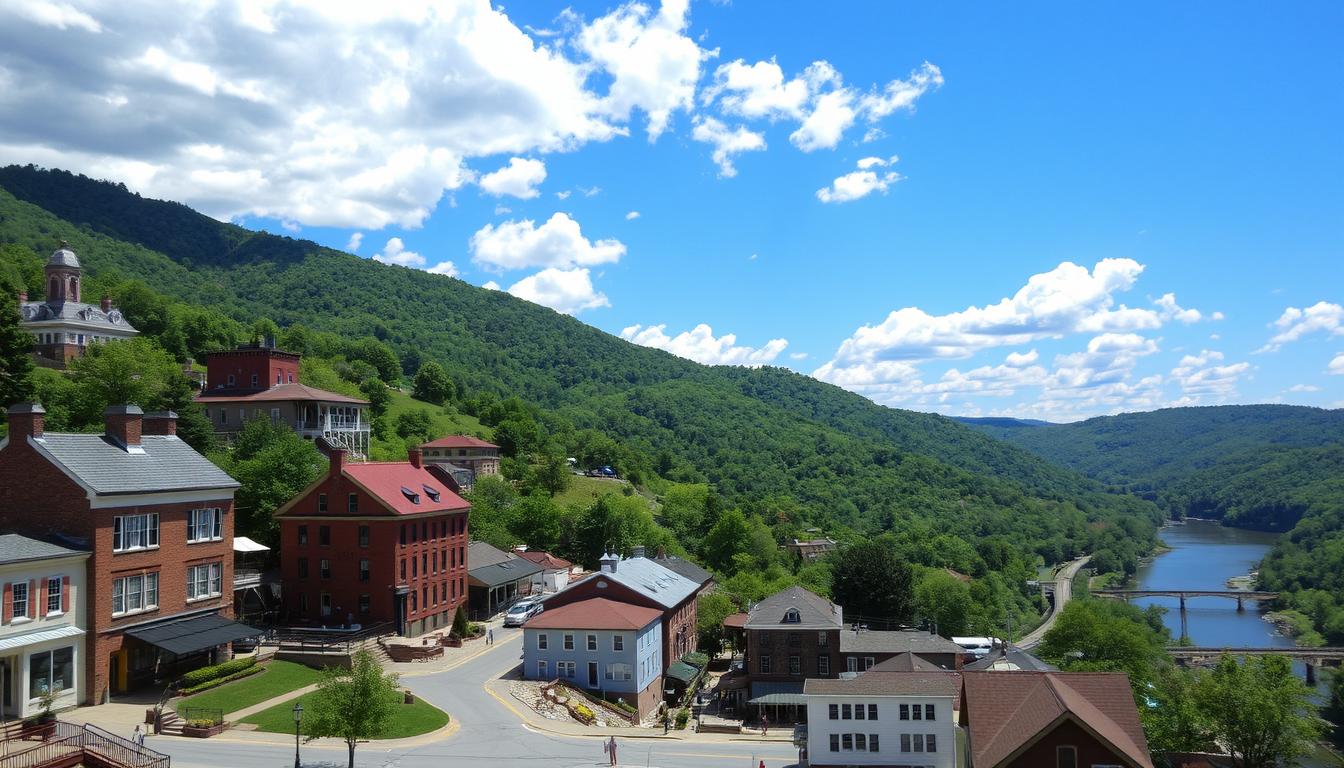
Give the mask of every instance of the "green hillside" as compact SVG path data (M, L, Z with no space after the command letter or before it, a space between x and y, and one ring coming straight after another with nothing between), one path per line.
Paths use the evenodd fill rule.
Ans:
M994 565L975 545L992 536L1053 562L1085 550L1107 551L1130 567L1152 541L1157 509L1129 496L1103 493L1097 483L940 416L884 408L849 392L782 369L706 367L624 341L549 309L451 278L377 263L306 242L222 224L178 204L143 199L119 186L61 172L14 166L0 170L0 243L20 247L0 263L0 276L30 282L39 260L61 238L68 239L91 273L91 290L114 290L133 323L142 324L124 281L136 279L173 298L216 310L246 324L262 318L354 339L374 337L396 353L407 376L429 359L442 363L463 392L516 395L576 430L598 430L641 458L640 473L680 482L709 482L723 499L768 522L780 537L807 524L858 536L890 531L927 549L931 540L956 554L931 553L924 559L981 570ZM209 347L210 334L188 330L177 354Z

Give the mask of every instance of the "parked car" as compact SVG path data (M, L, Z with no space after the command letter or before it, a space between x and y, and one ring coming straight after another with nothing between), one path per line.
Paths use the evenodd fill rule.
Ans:
M522 626L527 620L543 611L544 607L540 599L527 598L517 602L506 611L503 624L507 627L513 627Z

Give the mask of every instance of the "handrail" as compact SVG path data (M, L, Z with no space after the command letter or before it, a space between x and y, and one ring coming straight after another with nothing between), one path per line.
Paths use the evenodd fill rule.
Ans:
M294 628L279 629L275 630L273 639L277 644L298 645L300 650L305 651L311 649L323 651L342 649L348 652L358 645L370 639L396 634L393 622L379 622L356 630L344 631Z
M55 721L20 731L27 734L42 733L43 739L31 747L0 756L0 768L33 768L66 757L77 750L81 753L94 752L103 760L125 768L169 768L170 757L90 724L79 725L62 721Z
M183 706L178 709L178 715L184 720L190 722L194 720L210 720L212 725L219 725L223 723L224 710L221 708L199 707L191 706Z

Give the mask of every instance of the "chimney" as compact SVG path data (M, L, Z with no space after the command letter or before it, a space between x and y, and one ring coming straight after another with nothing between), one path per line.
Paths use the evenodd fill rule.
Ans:
M417 469L423 468L422 457L422 452L420 448L416 447L414 448L408 448L408 460L411 466Z
M633 547L632 552L632 557L637 558L645 558L645 547L641 545Z
M17 297L19 303L22 303L28 301L28 294L25 289L18 292Z
M619 556L611 553L605 553L600 560L600 570L604 573L616 573L618 568Z
M347 453L346 449L340 447L332 446L329 452L329 476L335 478L342 475Z
M140 407L132 404L110 406L104 410L105 428L105 435L130 452L140 452L143 412Z
M110 295L104 295L101 300L101 308L102 312L107 313L112 309L112 300Z
M176 435L176 422L179 416L173 411L156 411L144 415L142 423L142 435L172 436Z
M25 403L12 404L7 411L7 419L9 427L9 434L11 438L20 436L27 437L41 438L44 432L44 418L45 410L39 403Z

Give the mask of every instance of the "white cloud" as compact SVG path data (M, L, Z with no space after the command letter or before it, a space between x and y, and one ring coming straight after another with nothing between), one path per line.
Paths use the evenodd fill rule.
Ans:
M639 211L630 211L624 216L627 221L638 219L641 215Z
M0 5L0 18L5 14L11 14L29 22L63 31L72 28L77 28L92 33L98 33L103 30L97 20L67 3L53 2L46 0L25 0L19 2Z
M478 183L483 190L496 197L507 195L522 199L536 198L540 193L537 188L545 179L547 175L545 163L537 159L513 157L509 161L508 165L481 177Z
M405 249L403 241L398 237L392 237L386 243L380 252L373 255L372 259L377 262L415 268L422 268L427 260L419 253Z
M561 200L565 200L569 198L573 191L568 190L564 190L556 193L556 197Z
M886 193L890 186L904 178L895 171L878 172L875 168L887 168L899 160L895 155L889 159L874 157L867 157L857 161L858 170L838 177L827 187L817 190L816 197L824 203L848 202L862 198L874 192Z
M857 113L854 107L854 93L847 89L842 89L823 94L816 99L813 109L805 118L797 130L790 134L790 141L804 152L833 148L838 144L844 133L854 123Z
M1333 358L1328 365L1327 369L1330 374L1337 375L1344 375L1344 353L1342 353Z
M1344 335L1344 306L1337 304L1320 301L1314 305L1304 308L1288 307L1272 325L1279 331L1267 344L1256 350L1257 353L1272 352L1277 351L1284 345L1320 330L1330 336Z
M607 297L594 289L589 270L585 268L563 269L550 267L520 280L509 287L508 292L514 296L546 306L566 314L574 315L588 309L611 306Z
M1012 367L1019 368L1033 364L1039 359L1039 355L1035 348L1025 353L1021 353L1015 352L1008 354L1005 360L1005 365Z
M1298 393L1311 393L1318 392L1322 389L1318 386L1307 384L1297 384L1292 386L1288 390L1289 392ZM1344 365L1341 365L1341 372L1344 372Z
M1198 309L1186 309L1178 306L1174 293L1169 292L1155 300L1154 304L1158 306L1162 316L1166 319L1176 320L1184 324L1190 324L1198 322L1204 318L1203 314ZM1216 312L1210 315L1210 319L1217 320L1223 319L1222 312Z
M363 233L357 231L352 233L346 245L346 250L352 253L357 252L362 245Z
M750 131L744 126L739 126L735 129L729 129L725 124L713 117L697 117L692 133L692 139L713 145L712 159L719 167L719 176L727 178L735 177L737 172L732 161L733 156L742 152L763 150L767 147L763 134Z
M721 95L720 108L726 113L753 119L764 118L777 119L783 117L801 119L804 109L810 98L810 90L807 81L801 77L786 81L778 63L773 59L749 64L740 59L719 66L715 72L715 83L705 90L701 101L708 104Z
M601 191L601 187L595 186L586 188L581 186L577 189L586 197L592 197L598 195Z
M506 206L502 205L496 205L493 212L496 216L512 214L512 209Z
M1181 402L1186 405L1202 402L1223 402L1235 394L1238 380L1252 369L1250 364L1245 362L1226 365L1218 365L1225 357L1220 351L1203 350L1196 355L1185 355L1171 373L1172 380L1181 387L1183 395Z
M502 288L496 281L490 280L480 286L485 289L498 291Z
M938 67L926 61L905 80L896 79L891 81L883 88L864 96L861 102L866 118L872 123L898 110L913 110L917 100L930 90L935 90L942 86L944 81L941 71Z
M789 358L793 360L799 360L799 361L807 359L810 353L802 352L789 353Z
M716 338L709 324L699 324L692 329L673 336L667 336L665 324L651 326L632 325L623 329L619 336L634 343L665 350L681 357L710 365L761 365L770 363L784 351L788 344L786 339L772 339L760 348L737 345L736 334L726 333Z
M444 261L424 270L430 273L444 275L452 277L458 276L459 272L455 265L452 261Z
M497 226L489 223L472 235L469 246L473 262L486 268L501 271L540 267L564 268L617 262L626 252L626 246L614 238L591 241L583 236L579 224L566 213L558 212L539 227L530 219L502 222Z

